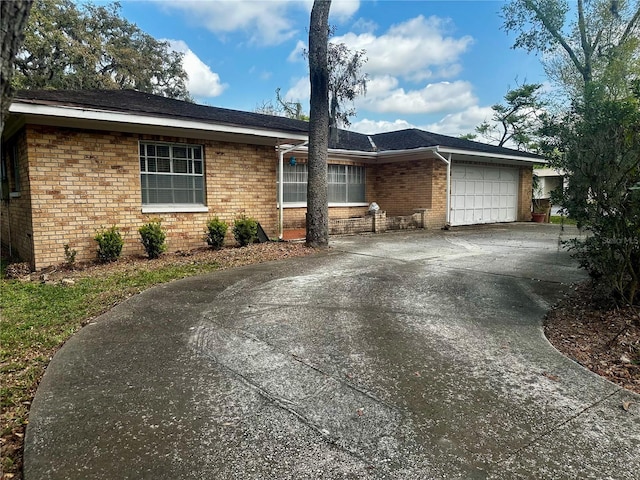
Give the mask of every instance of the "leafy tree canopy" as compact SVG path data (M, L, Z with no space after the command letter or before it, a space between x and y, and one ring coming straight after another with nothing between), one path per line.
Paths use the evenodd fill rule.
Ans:
M640 99L632 95L624 99L613 99L606 95L607 87L592 82L587 89L585 101L575 102L573 108L548 123L546 129L549 149L554 152L553 165L566 172L570 182L564 190L556 192L554 200L564 206L571 217L591 233L585 242L573 240L570 244L581 264L588 272L605 290L605 294L612 293L627 304L639 303L640 297Z
M350 118L356 115L356 109L352 106L348 107L346 102L353 102L358 95L366 93L367 74L360 72L367 60L364 50L352 51L344 43L329 43L328 50L328 66L330 74L329 81L330 113L330 127L350 126Z
M296 101L290 101L282 97L280 93L282 89L278 88L276 90L276 99L275 103L270 100L264 102L255 109L255 112L269 115L282 116L294 119L308 121L310 117L304 113L301 103Z
M35 0L25 32L24 44L16 59L14 82L15 88L40 89L133 89L179 99L191 100L185 84L187 77L182 65L182 54L171 50L168 43L157 40L120 16L120 3L97 6L92 4L78 5L70 0Z
M365 50L352 51L343 43L328 42L327 62L329 71L329 82L328 86L329 100L329 112L330 128L334 130L340 127L348 127L350 123L350 118L356 115L356 109L348 102L353 102L358 95L365 94L368 77L366 73L362 73L362 69L367 59ZM308 58L309 54L306 50L303 55ZM334 29L332 27L329 34L333 34Z
M508 91L504 98L504 103L496 104L491 107L494 112L490 121L486 120L476 127L476 132L490 142L502 147L509 143L514 145L519 150L533 151L537 149L537 134L540 124L540 118L546 104L540 97L541 84L524 84L516 88ZM464 138L475 139L478 135L470 134Z
M541 146L553 161L553 165L567 174L568 186L556 192L554 202L561 205L589 234L585 240L575 239L568 244L575 256L601 289L606 298L615 298L624 303L640 303L640 34L640 2L629 0L577 0L575 7L564 0L511 0L503 9L505 30L518 33L514 46L543 53L546 59L545 69L550 78L562 86L567 97L560 111L545 118Z
M550 78L565 88L571 95L582 94L590 81L598 81L613 95L624 97L628 92L628 79L639 75L638 61L640 53L640 2L631 0L577 0L577 4L571 4L566 0L512 0L503 7L504 30L517 33L514 48L522 48L529 52L536 51L544 54L546 71Z

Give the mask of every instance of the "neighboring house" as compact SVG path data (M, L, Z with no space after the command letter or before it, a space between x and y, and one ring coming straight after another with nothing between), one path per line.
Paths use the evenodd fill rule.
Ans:
M204 245L203 234L206 220L215 214L229 222L242 213L257 219L270 237L281 237L284 229L305 227L308 123L297 120L199 105L134 91L22 91L13 99L2 140L2 176L1 241L36 270L64 261L64 244L77 251L77 261L95 258L96 242L92 239L99 228L117 225L125 236L124 254L143 253L136 230L151 218L162 218L170 250L184 250ZM496 222L529 221L530 213L533 163L543 163L540 157L513 150L413 129L372 135L340 131L329 150L329 218L342 219L366 215L370 203L375 201L388 216L410 215L420 210L426 228Z
M533 174L537 177L537 188L534 189L533 194L534 200L542 200L551 203L551 195L554 190L561 189L565 186L566 179L563 171L550 168L537 168L533 170ZM551 214L554 215L563 207L556 205L551 205Z

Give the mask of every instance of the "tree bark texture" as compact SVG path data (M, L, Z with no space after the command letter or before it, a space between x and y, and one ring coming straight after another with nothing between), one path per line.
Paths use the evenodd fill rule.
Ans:
M0 105L0 135L4 128L5 119L10 105L12 96L11 81L13 74L13 61L24 39L23 33L28 19L33 0L14 0L12 1L0 0L0 86L1 90Z
M310 105L308 174L307 201L306 242L310 247L323 247L328 245L328 233L329 229L327 167L329 131L329 98L328 94L329 74L327 57L329 28L328 21L331 0L314 0L310 21L309 36L309 65L311 90Z

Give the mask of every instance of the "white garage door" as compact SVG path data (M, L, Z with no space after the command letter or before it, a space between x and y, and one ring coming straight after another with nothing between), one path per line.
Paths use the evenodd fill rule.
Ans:
M465 225L515 221L517 216L519 172L517 168L458 165L452 165L451 172L451 212L450 221L452 225Z

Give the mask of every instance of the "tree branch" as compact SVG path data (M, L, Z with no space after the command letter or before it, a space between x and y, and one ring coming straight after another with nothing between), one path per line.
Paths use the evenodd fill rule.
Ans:
M558 42L567 53L574 64L584 79L584 67L581 63L571 47L557 30L552 25L534 1L528 0L527 4L531 8L547 30Z

